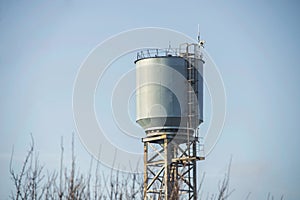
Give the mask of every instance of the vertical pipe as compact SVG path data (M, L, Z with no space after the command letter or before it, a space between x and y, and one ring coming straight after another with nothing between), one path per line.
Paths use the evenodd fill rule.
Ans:
M147 200L147 194L148 178L148 171L147 167L148 161L148 142L144 142L144 191L143 196L144 194L144 200Z
M164 157L165 155L164 162L164 176L165 192L165 200L169 200L170 198L170 182L169 171L170 173L169 164L169 158L168 143L168 139L166 139L168 138L164 139Z
M176 162L173 166L173 189L176 194L176 199L179 199L179 186L178 171L178 163ZM173 145L173 158L177 158L178 154L178 144L176 143L174 144Z
M197 200L197 164L196 159L194 159L193 162L193 186L194 200ZM197 155L196 150L196 146L197 142L195 140L193 143L193 157L196 158Z

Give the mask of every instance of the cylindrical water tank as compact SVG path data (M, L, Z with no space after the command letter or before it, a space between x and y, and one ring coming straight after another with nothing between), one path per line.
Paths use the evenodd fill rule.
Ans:
M189 106L188 108L189 101L188 92L191 88L187 80L189 63L184 57L176 56L162 56L160 57L151 57L139 59L136 62L136 83L137 87L136 94L136 121L145 131L156 130L184 129L187 128L187 123L189 112ZM197 122L192 125L196 128L203 121L203 86L202 75L199 73L197 82L198 86L194 94L196 98L195 98L196 110L198 107L197 116ZM197 59L192 62L196 65L200 72L203 70L203 61Z

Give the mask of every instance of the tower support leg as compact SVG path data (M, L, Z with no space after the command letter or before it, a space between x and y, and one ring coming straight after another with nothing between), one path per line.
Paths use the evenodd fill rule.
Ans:
M193 137L191 141L177 138L175 137L170 137L170 134L166 134L162 133L159 137L149 137L143 138L144 146L144 200L175 200L182 199L197 200L197 170L196 161L202 158L197 157L196 146L197 144Z

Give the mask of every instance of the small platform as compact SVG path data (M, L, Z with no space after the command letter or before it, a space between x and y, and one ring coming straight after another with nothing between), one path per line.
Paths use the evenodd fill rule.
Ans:
M142 142L158 143L162 143L164 139L168 139L173 141L179 144L188 142L189 141L193 141L196 139L193 135L193 133L190 133L189 135L185 132L180 132L176 133L172 132L158 132L160 133L155 133L147 134L147 136L143 138L142 137Z

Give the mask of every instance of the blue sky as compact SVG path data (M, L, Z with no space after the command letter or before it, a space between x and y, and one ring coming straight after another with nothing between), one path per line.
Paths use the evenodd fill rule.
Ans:
M9 178L8 168L11 149L14 144L17 167L22 160L30 140L30 132L34 136L41 159L50 170L59 167L58 161L60 137L64 137L65 143L70 143L72 132L76 132L72 111L72 91L77 72L81 64L91 50L98 44L110 36L129 29L152 26L174 29L196 39L197 25L200 24L202 35L207 42L206 49L217 65L223 78L227 96L227 117L222 135L212 154L203 162L199 164L200 169L207 172L203 190L210 193L217 190L218 180L222 178L231 154L233 158L231 180L231 188L237 189L232 195L232 199L243 199L251 191L250 199L266 199L269 191L278 198L283 193L287 199L299 199L300 169L298 118L300 112L299 71L298 55L300 51L299 5L298 1L223 1L219 0L209 1L114 1L106 2L65 0L48 2L28 1L0 1L0 8L0 124L0 133L2 138L0 142L0 199L6 198L12 185ZM89 155L76 137L77 154L81 169L86 171ZM120 74L121 63L116 61L114 70Z

